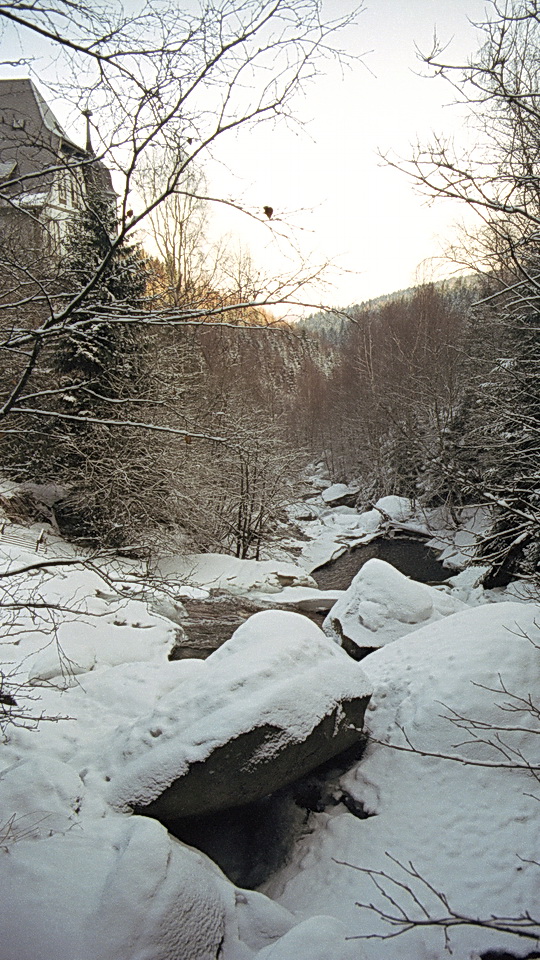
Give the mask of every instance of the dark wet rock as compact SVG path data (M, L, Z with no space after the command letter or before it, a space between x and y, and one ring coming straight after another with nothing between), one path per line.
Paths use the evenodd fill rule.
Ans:
M355 664L306 617L285 611L260 611L240 627L233 637L201 665L190 668L182 687L170 690L149 714L127 728L110 758L111 802L163 820L200 815L256 801L278 791L356 743L362 736L364 715L372 690L360 666Z
M361 738L365 710L369 701L369 695L346 702L342 702L317 725L302 742L290 741L281 727L265 724L242 734L214 750L206 761L192 764L184 775L178 778L151 803L133 808L138 813L143 813L161 820L225 809L258 800L288 785L353 744Z
M213 859L233 882L244 888L258 887L287 864L297 839L310 830L311 814L323 811L343 803L357 816L364 818L370 815L363 809L362 804L351 797L349 807L344 791L338 787L339 778L361 759L367 741L363 738L349 748L290 785L258 801L210 814L163 821L171 833L184 842L201 850Z
M259 595L256 600L227 594L217 594L209 599L204 600L184 600L182 606L185 612L181 622L182 633L178 634L177 640L169 656L170 661L192 658L205 659L230 639L239 626L255 613L269 608L282 610L291 609L291 603L279 603L280 594ZM318 601L301 599L293 609L297 609L321 627L327 612L335 601L335 597L326 598L322 594Z

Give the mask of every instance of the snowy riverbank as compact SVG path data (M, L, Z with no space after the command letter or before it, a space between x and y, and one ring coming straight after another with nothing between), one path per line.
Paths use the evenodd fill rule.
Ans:
M504 916L507 930L528 910L534 915L538 878L538 802L534 796L539 724L531 702L537 704L540 606L516 600L515 591L485 593L466 572L441 589L426 622L427 588L379 569L373 591L359 598L359 625L382 638L381 648L356 664L313 624L296 614L266 612L206 660L168 661L180 625L166 616L168 599L139 599L134 564L101 570L69 564L2 578L6 594L26 602L24 608L3 607L2 663L15 705L5 697L1 708L17 722L6 725L7 741L0 752L0 960L239 960L389 960L445 957L444 920L454 954L462 960L498 948L525 955L535 946L533 941L485 927ZM169 745L191 762L209 754L233 728L236 735L255 729L258 716L282 730L314 729L323 699L330 712L340 700L372 692L365 719L371 740L363 757L331 782L317 809L304 810L283 862L258 892L238 888L204 855L173 838L157 820L129 813L117 784L136 791L137 776L171 780L155 749L167 740L167 763L177 766ZM189 560L193 590L207 591L227 582L237 594L264 595L269 602L293 595L314 601L308 566L337 545L371 535L383 522L419 525L422 521L395 500L377 505L372 521L346 507L317 506L301 563ZM0 544L3 572L35 564L37 555L20 544ZM187 576L177 559L169 565L172 583ZM460 545L439 532L455 560ZM398 941L378 938L411 925ZM126 596L116 594L109 579L113 575Z

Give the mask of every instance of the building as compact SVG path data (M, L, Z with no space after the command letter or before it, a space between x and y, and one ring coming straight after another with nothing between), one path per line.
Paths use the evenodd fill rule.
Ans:
M48 254L60 250L71 218L83 203L91 180L114 205L116 199L109 171L93 154L89 133L89 111L87 115L87 143L85 149L78 146L67 135L32 80L22 79L0 79L0 227L4 241L21 243Z

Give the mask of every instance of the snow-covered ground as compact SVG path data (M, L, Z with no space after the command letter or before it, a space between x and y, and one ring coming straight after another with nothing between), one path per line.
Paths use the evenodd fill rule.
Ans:
M0 960L279 960L440 960L447 955L442 927L428 925L428 919L451 920L450 945L459 960L497 948L524 955L534 949L533 941L457 921L461 918L506 917L505 926L529 911L538 921L538 751L540 727L533 705L539 703L540 606L515 599L519 591L484 593L474 573L458 574L432 617L424 614L433 597L423 588L380 567L361 603L384 626L384 645L343 676L344 688L374 690L366 718L372 740L364 757L343 776L335 796L350 795L369 816L363 820L338 803L312 815L290 852L290 860L257 892L237 889L206 856L174 839L157 821L123 811L116 786L136 773L138 755L151 753L163 734L182 751L203 751L229 727L240 731L253 723L252 691L266 683L268 718L284 694L299 724L305 698L307 715L317 690L326 683L336 644L312 624L284 612L264 613L207 660L168 661L178 626L133 596L137 572L128 564L113 571L117 587L124 585L127 596L116 596L109 581L112 570L69 564L0 579L4 593L1 660L17 704L0 701L0 708L14 716L0 753ZM408 503L386 498L367 514L320 504L301 564L272 561L248 569L233 558L169 563L170 583L197 569L194 588L205 591L225 582L237 593L308 591L310 602L316 602L307 572L331 548L373 535L387 520L414 528L421 524ZM0 573L34 564L37 556L23 546L0 543ZM261 623L260 643L275 646L260 658L243 639ZM410 919L421 921L397 940L377 939ZM455 561L460 545L446 532L438 537ZM206 696L209 721L193 724L194 704L204 720ZM383 922L381 912L395 916L396 926Z
M406 926L406 919L451 918L449 910L470 918L519 918L527 909L540 921L538 906L540 834L537 782L531 764L538 773L540 734L538 718L513 697L539 700L539 607L511 602L468 609L419 630L366 657L361 663L375 689L367 714L367 726L373 739L364 758L342 779L342 786L370 813L369 819L358 819L341 806L313 816L312 832L298 843L291 863L264 888L267 893L288 908L313 913L329 911L346 925L349 936L383 936ZM445 957L443 929L421 925L396 940L372 939L357 942L360 956L376 959ZM506 949L517 954L527 953L535 944L468 925L449 929L449 944L455 957L474 957L489 949ZM395 917L393 926L381 919L378 911ZM504 711L508 704L523 708L515 713ZM457 762L458 757L480 765Z

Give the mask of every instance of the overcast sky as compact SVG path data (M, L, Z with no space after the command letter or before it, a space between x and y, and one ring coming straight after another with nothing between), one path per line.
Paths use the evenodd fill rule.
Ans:
M417 194L405 176L380 163L378 149L409 156L413 142L428 139L432 131L463 133L460 110L451 107L452 91L445 82L418 77L421 68L414 46L430 51L434 33L450 45L447 54L459 62L476 51L479 36L470 22L485 19L486 4L481 0L366 0L366 10L344 38L349 52L365 53L364 64L343 75L335 68L309 86L298 110L310 121L302 132L268 128L228 146L229 164L242 176L247 203L272 205L278 218L301 225L302 244L314 262L336 257L344 269L354 272L335 279L335 288L326 295L337 305L344 306L445 274L450 268L437 259L453 235L452 225L464 212L458 206L442 201L430 207ZM259 258L273 257L271 245L265 251L260 231L244 233ZM219 215L220 227L242 233L245 229L228 211ZM327 9L336 14L344 12L343 0L328 0ZM228 175L223 171L221 185L226 190ZM309 212L293 213L307 207Z

